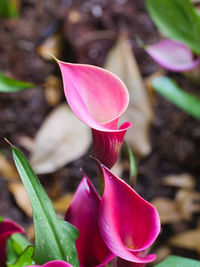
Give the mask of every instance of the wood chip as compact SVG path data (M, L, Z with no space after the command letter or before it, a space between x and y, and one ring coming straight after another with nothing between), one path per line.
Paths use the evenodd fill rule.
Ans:
M160 218L162 224L173 223L178 222L182 220L181 216L177 208L175 201L172 200L167 198L161 197L156 197L152 202L152 203L156 208L159 214Z
M10 182L8 185L8 187L11 193L12 193L17 204L29 217L32 217L32 207L27 193L25 189L23 184L22 183L14 182Z
M91 140L90 129L77 118L72 112L66 104L62 104L52 111L47 117L38 132L35 139L35 147L30 159L31 166L32 166L36 173L41 174L46 173L50 173L55 171L76 159L84 155L88 148L90 144Z
M57 105L59 103L63 96L63 92L61 80L57 77L53 75L49 75L46 80L45 85L45 97L47 102L49 106L53 107Z
M163 178L163 184L168 186L172 186L176 187L183 188L190 190L194 189L195 185L195 179L191 174L187 173L183 173L176 175L178 174L169 175Z
M75 193L70 193L66 194L56 200L53 201L54 206L56 211L60 213L65 213L71 202L73 198L74 194Z
M0 175L1 175L3 179L10 181L11 180L19 180L20 178L15 166L2 154L0 154Z

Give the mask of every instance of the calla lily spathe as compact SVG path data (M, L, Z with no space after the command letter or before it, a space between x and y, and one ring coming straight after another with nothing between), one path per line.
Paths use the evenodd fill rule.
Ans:
M125 134L127 130L131 125L131 123L127 122L123 124L117 129L118 120L122 113L126 110L129 100L128 90L123 83L118 77L104 69L90 65L65 63L60 61L57 61L60 67L64 85L65 96L71 108L78 118L84 122L87 125L92 128L93 142L93 148L94 156L110 169L113 166L117 159L123 140Z
M21 227L11 220L3 220L0 224L0 265L1 267L5 267L6 265L6 244L8 239L12 234L17 233L24 233L24 231Z
M128 185L122 180L109 171L104 165L100 164L101 168L103 172L105 187L102 199L99 196L88 178L84 177L76 192L73 200L66 214L65 219L72 224L79 230L80 234L76 244L80 265L82 267L101 266L111 259L115 255L127 261L131 262L129 266L132 262L140 264L143 267L145 263L153 261L157 256L153 254L146 256L146 250L154 242L158 235L160 230L160 222L158 214L155 208L149 203L142 198ZM124 261L121 261L121 265L124 266Z
M99 225L100 231L105 243L112 252L112 253L121 258L131 262L140 263L145 263L153 261L157 256L153 254L146 256L142 255L145 250L150 247L157 237L160 231L160 221L159 216L154 206L153 206L141 197L127 184L122 180L116 176L103 165L101 163L101 168L103 172L105 187L103 195L101 200L99 214Z
M179 72L183 72L188 71L194 69L200 65L200 57L199 57L195 59L194 58L192 51L184 44L180 42L172 40L167 39L159 42L153 45L147 46L146 48L146 52L159 64L164 68L170 71Z
M98 214L100 203L100 197L92 184L85 174L78 188L77 189L71 204L68 209L65 216L65 220L75 226L79 231L80 235L76 242L76 246L79 260L80 267L93 267L97 266L99 267L104 265L111 260L114 256L107 247L104 242L101 236L98 224Z
M43 265L36 265L26 266L29 267L42 267L40 266L47 267L73 267L72 265L66 262L58 260L54 260L56 261L53 261L46 263Z

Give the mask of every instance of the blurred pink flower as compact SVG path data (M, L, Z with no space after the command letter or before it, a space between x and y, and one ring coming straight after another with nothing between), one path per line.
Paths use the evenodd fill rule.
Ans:
M42 267L40 266L47 267L73 267L72 265L66 262L58 260L54 260L56 261L53 261L46 263L43 265L36 265L26 266L29 267Z
M92 128L93 142L93 148L94 156L110 169L116 161L123 141L124 136L127 130L131 126L131 122L127 122L123 124L117 129L118 120L122 113L126 110L129 100L128 92L124 84L118 77L104 69L90 65L78 64L71 64L57 61L60 67L63 79L65 95L68 102L71 108L78 118L84 122L87 125Z
M5 267L6 265L6 247L7 241L10 236L15 233L24 233L24 231L21 227L11 220L2 220L4 221L0 222L0 265L1 267Z
M159 64L164 68L171 71L178 72L183 72L191 70L195 68L200 65L200 57L199 57L195 59L191 50L184 44L180 42L167 39L159 42L153 45L147 46L146 48L146 52Z

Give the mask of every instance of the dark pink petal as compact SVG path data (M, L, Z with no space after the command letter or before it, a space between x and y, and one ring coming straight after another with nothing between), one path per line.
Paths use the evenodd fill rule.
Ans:
M24 233L24 230L18 225L14 222L10 220L3 220L0 224L0 265L1 267L5 267L6 265L6 244L8 239L12 234L17 233Z
M62 73L65 95L70 106L73 111L77 116L81 120L87 125L93 129L93 137L95 138L94 143L94 153L97 158L106 165L110 167L112 163L105 161L104 163L104 157L110 158L113 160L116 156L112 155L117 153L115 152L120 150L122 137L131 124L127 122L126 126L121 126L118 130L117 126L119 117L126 109L129 101L129 97L127 89L121 80L113 74L101 68L89 65L77 64L71 64L58 61ZM107 146L107 144L112 142L113 139L116 140L115 145ZM106 141L101 142L102 139L106 139ZM104 133L102 137L100 132Z
M72 265L66 262L58 260L54 260L56 261L53 261L46 263L43 265L42 266L45 267L73 267ZM42 265L33 265L29 266L26 267L42 267L40 266Z
M146 47L146 52L159 64L164 68L171 71L177 72L181 72L188 71L197 67L200 63L200 56L196 59L194 59L192 52L186 45L177 41L169 40L162 40L156 44L149 46Z
M158 214L155 208L149 203L142 198L128 185L122 180L110 172L106 167L101 164L104 177L105 185L104 193L101 201L99 215L99 226L101 234L108 248L117 256L131 262L140 263L145 263L153 261L156 257L156 255L141 256L137 253L143 251L149 247L154 242L158 235L160 230L160 222Z
M84 176L75 194L71 204L67 211L65 216L65 220L69 222L76 227L80 231L80 235L76 242L76 246L78 254L79 261L80 267L87 267L102 266L108 262L113 258L113 254L109 250L105 244L100 234L98 223L98 215L100 203L100 197L96 191L90 180L84 175Z
M93 143L93 151L96 158L100 160L103 164L109 168L113 166L117 159L123 142L124 136L127 130L131 125L128 121L127 123L125 123L121 126L119 131L107 132L92 129ZM108 153L111 152L113 153Z

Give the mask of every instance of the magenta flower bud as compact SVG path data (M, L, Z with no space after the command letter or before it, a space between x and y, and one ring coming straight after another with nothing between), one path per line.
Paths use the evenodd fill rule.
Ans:
M191 70L195 68L200 65L200 57L196 58L195 60L192 51L184 44L180 42L166 39L159 42L153 45L147 46L146 48L146 52L159 64L164 68L170 71L179 72L183 72Z
M40 266L47 267L73 267L72 265L66 262L58 260L54 260L56 261L53 261L46 263L43 265L36 265L26 266L29 267L42 267Z
M65 216L65 220L69 222L76 227L80 231L80 235L76 242L76 246L77 250L80 267L89 267L102 266L111 260L114 256L107 247L104 242L102 238L99 230L98 221L98 214L100 203L100 197L96 191L90 180L84 174L84 176L75 194L71 204L67 211Z
M71 108L78 118L84 122L87 125L92 128L93 138L93 146L94 156L109 168L111 168L117 159L123 140L125 134L127 130L131 125L131 122L124 123L118 130L117 126L120 115L126 110L129 100L128 92L124 84L118 77L104 69L90 65L76 64L71 64L58 61L62 73L65 95L68 102Z
M6 265L6 250L7 246L6 246L8 238L13 234L16 233L24 233L24 230L18 225L14 222L10 220L3 220L0 224L0 265L1 267L5 267Z
M101 234L108 248L117 256L127 261L137 263L145 263L153 261L157 256L153 254L149 255L143 255L143 252L150 247L157 237L160 230L160 219L155 207L146 201L141 197L127 184L108 170L104 165L100 164L103 172L105 187L103 196L101 200L99 214L99 226Z

